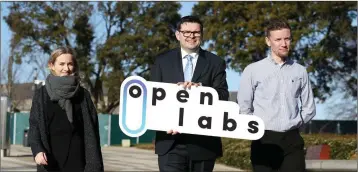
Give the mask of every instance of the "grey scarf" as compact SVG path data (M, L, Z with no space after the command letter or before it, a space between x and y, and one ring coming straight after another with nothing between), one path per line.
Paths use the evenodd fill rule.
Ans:
M52 101L57 101L61 108L65 110L66 112L67 117L70 123L74 122L73 121L73 117L72 104L70 98L74 97L78 91L79 89L79 84L78 80L76 76L65 76L59 77L61 76L55 76L51 74L49 74L46 80L45 85L47 91Z

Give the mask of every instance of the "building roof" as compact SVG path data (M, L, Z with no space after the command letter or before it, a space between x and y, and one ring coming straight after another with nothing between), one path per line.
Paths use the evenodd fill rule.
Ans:
M13 95L12 99L15 100L19 100L32 99L33 93L33 88L34 84L32 83L23 83L19 84L14 84L13 87ZM3 96L8 96L7 85L3 84L4 85L0 85L0 94Z

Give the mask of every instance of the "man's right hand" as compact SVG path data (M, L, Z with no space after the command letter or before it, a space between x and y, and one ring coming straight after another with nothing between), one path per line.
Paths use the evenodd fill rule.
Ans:
M41 165L48 165L47 162L47 158L45 153L44 152L40 152L35 156L35 160L36 164Z

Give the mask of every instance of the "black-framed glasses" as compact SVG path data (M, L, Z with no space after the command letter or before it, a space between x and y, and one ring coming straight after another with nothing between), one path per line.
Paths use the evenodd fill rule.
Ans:
M178 31L182 33L184 37L189 37L193 34L196 38L197 37L201 36L201 32L199 31L192 31L194 32L188 31Z

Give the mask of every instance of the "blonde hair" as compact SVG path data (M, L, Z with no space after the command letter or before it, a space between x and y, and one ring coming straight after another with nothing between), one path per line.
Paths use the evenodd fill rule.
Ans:
M75 76L78 76L79 70L78 64L75 56L75 51L74 53L73 49L66 47L61 47L57 49L52 52L50 58L48 62L48 65L52 64L53 65L54 65L57 58L58 57L61 55L65 54L69 54L73 57L72 58L74 64L74 68L73 72ZM54 75L55 75L54 71L52 70L49 71Z

